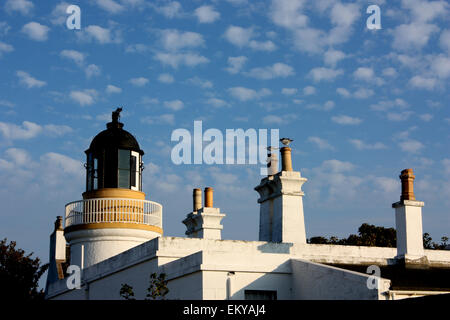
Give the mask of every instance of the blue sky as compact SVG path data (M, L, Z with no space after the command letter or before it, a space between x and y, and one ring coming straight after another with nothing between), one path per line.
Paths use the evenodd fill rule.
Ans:
M254 1L238 0L216 1L179 1L109 0L64 2L58 1L9 0L0 2L0 200L2 204L0 233L28 251L33 251L45 261L48 257L48 239L55 217L63 214L65 203L80 199L85 187L84 153L93 137L102 130L116 107L123 106L122 120L126 129L135 135L145 153L144 188L148 198L163 205L165 236L184 236L185 227L181 222L192 207L192 188L211 186L215 188L215 204L225 212L223 239L254 240L258 238L259 209L254 188L260 181L259 165L174 165L169 156L175 143L169 140L174 129L185 128L192 132L194 120L203 120L203 129L280 129L280 135L293 138L293 167L309 180L303 185L307 237L319 235L345 237L352 233L364 222L390 227L395 225L392 203L399 200L400 188L398 176L403 168L414 168L416 199L426 202L423 211L424 230L436 240L450 233L450 173L448 83L450 75L450 7L447 1L314 1L292 0ZM81 7L81 30L68 30L65 9L70 3ZM372 4L380 5L382 30L368 30L366 8Z

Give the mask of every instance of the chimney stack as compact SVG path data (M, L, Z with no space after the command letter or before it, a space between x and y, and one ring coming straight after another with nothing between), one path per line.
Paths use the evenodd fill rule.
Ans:
M268 147L267 150L268 150L267 173L268 176L272 176L278 173L278 160L277 153L274 152L274 151L279 148L272 147Z
M202 206L202 194L201 189L197 188L193 189L193 212L197 212Z
M280 149L282 160L282 171L293 171L292 165L291 154L291 148L286 146Z
M413 187L415 177L413 173L413 169L406 169L402 171L400 176L402 188L402 193L400 199L401 200L415 200L415 197Z
M288 145L294 140L287 138L283 138L279 141L285 146L280 149L282 160L282 167L281 172L271 174L270 169L267 177L262 178L260 184L254 188L259 194L258 202L260 205L259 241L277 242L306 244L306 236L304 220L303 203L303 198L304 194L301 187L308 179L301 177L301 173L293 170L291 156L291 149ZM270 152L274 148L269 148Z
M397 259L403 259L406 265L418 265L427 264L427 259L424 252L423 243L422 214L422 208L425 202L417 201L413 191L413 182L415 177L412 169L406 169L401 171L400 180L401 178L402 187L400 201L393 204L392 206L395 210L396 229L397 239Z
M193 212L189 213L186 218L182 221L186 226L188 230L184 233L190 238L199 238L221 240L221 231L223 228L221 221L225 216L225 214L220 212L220 208L213 208L213 188L207 186L204 190L204 206L201 208L201 189L197 188L193 190Z
M204 207L211 208L213 207L213 188L209 187L207 187L204 189L205 199L205 203Z

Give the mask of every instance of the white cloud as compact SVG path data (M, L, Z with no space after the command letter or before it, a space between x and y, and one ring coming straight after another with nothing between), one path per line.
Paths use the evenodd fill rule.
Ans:
M180 100L173 100L171 101L166 101L164 102L164 106L169 109L174 111L178 111L182 109L184 107L184 103Z
M416 140L410 139L403 141L398 143L398 144L402 151L415 154L420 152L424 147L424 145L420 142Z
M19 77L20 83L24 85L28 88L32 88L36 87L39 88L45 86L47 83L44 81L38 80L34 78L29 74L27 72L21 71L17 71L16 74Z
M272 0L270 12L271 18L276 25L284 27L288 29L293 29L305 27L307 24L309 19L303 12L303 8L306 3L306 0Z
M359 67L353 74L353 75L355 79L364 81L378 85L381 85L385 82L380 78L375 76L375 74L372 68L364 67Z
M450 29L445 29L447 30L442 31L439 42L442 49L443 49L449 53L450 53Z
M374 72L372 68L363 67L359 67L353 74L354 77L359 80L369 81L374 78Z
M371 97L373 94L374 96L374 91L372 89L362 88L358 88L353 94L354 97L358 99L365 99Z
M271 41L270 40L262 41L251 40L248 44L249 47L255 50L260 51L268 51L268 52L276 50L276 45Z
M433 34L439 31L439 29L436 25L423 23L412 22L411 24L403 24L396 27L393 32L394 39L392 43L392 47L399 50L403 51L407 51L421 49L427 44L432 34Z
M397 72L394 67L389 67L384 69L383 69L382 73L384 76L391 77L395 77L397 76Z
M398 108L403 109L408 107L408 106L407 102L400 98L397 98L393 100L383 100L377 103L370 106L370 110L371 109L375 111L386 111L393 108Z
M283 95L293 95L297 93L298 91L298 89L296 88L282 88L282 91L281 91Z
M165 65L168 65L176 69L181 65L185 65L190 67L194 67L201 64L209 63L209 59L203 56L199 55L195 53L163 53L161 52L156 54L154 58L159 61Z
M166 50L171 51L177 51L181 49L188 48L193 48L205 45L204 44L204 40L202 35L198 33L188 31L184 32L173 29L166 29L160 31L160 39L163 46Z
M341 60L346 58L347 56L344 52L337 50L330 49L324 53L324 63L330 66L335 67L337 63Z
M88 41L92 41L94 40L101 44L119 43L123 42L119 32L117 31L114 32L109 29L101 27L97 25L90 25L82 30L76 34L81 40Z
M132 44L127 46L125 50L126 53L144 53L150 51L150 47L147 45L139 43L135 44Z
M351 171L356 167L353 164L349 162L333 159L331 160L327 160L322 163L321 167L334 173L339 173Z
M444 167L444 170L446 174L450 174L450 159L446 158L441 161L441 162Z
M303 88L303 94L306 96L312 95L316 94L316 88L312 86L307 86Z
M237 26L230 25L227 29L224 35L227 40L234 45L240 47L246 46L249 42L253 35L253 31L252 28L244 28Z
M11 13L15 11L19 12L24 15L29 15L34 7L34 5L31 1L25 0L7 0L5 4L5 8L8 13Z
M286 64L282 63L275 63L274 65L265 67L259 67L251 69L249 72L243 73L247 76L259 79L267 80L277 78L283 78L294 75L295 73L294 69L290 66Z
M34 122L24 121L21 126L14 124L10 123L0 122L0 132L6 140L25 140L30 139L35 137L42 132L42 127Z
M48 124L50 125L45 125L43 126L44 132L48 135L55 137L56 136L62 136L68 133L74 132L72 131L74 130L70 127L66 125L60 125Z
M120 4L116 2L113 0L96 0L96 4L102 9L110 13L114 14L122 12L125 8Z
M191 84L195 85L202 88L208 89L213 87L213 83L211 81L207 80L200 79L200 78L196 76L192 78L190 78L186 81Z
M255 50L264 51L272 51L276 49L276 45L270 40L264 41L259 41L252 39L255 35L252 27L246 28L231 25L226 29L224 36L230 43L240 48L245 47L249 47Z
M78 103L82 106L91 105L95 102L98 95L97 91L93 89L86 89L82 91L76 90L71 91L69 97L73 100Z
M328 111L332 110L335 106L335 104L333 101L329 100L322 105L318 104L310 104L305 107L308 109L310 109L322 111Z
M166 17L170 19L177 18L182 16L182 7L180 3L176 1L172 1L168 3L167 4L167 5L159 7L155 7L155 10Z
M117 93L121 93L122 91L122 89L113 85L109 85L111 84L107 85L106 90L105 90L108 94Z
M30 22L25 25L21 28L22 33L26 34L30 39L37 41L46 41L48 38L48 33L50 30L50 28L46 26L36 22Z
M174 82L174 78L171 74L163 73L158 76L158 81L162 83L169 84L173 83Z
M294 44L297 50L311 54L315 54L322 53L323 48L326 44L326 34L324 31L312 28L304 28L302 29L295 30L294 35Z
M50 22L54 25L63 25L65 26L68 14L66 12L67 7L70 5L68 2L63 1L63 2L58 3L53 9L50 15Z
M344 73L342 69L336 69L338 70L322 67L317 67L319 68L314 68L309 72L308 76L313 79L314 82L327 81L331 81L333 80L340 75Z
M389 112L387 115L387 119L390 121L405 121L414 113L410 111L405 111L401 112L393 113L395 112Z
M409 80L409 84L414 87L417 88L429 90L433 90L438 85L438 81L434 78L419 76L421 75L416 75Z
M204 6L198 7L194 12L195 15L200 23L211 23L219 19L220 18L220 14L219 12L215 10L213 6L205 5Z
M297 117L297 115L293 114L286 114L284 115L268 115L264 117L263 116L262 122L267 125L284 125L296 119Z
M149 81L147 78L143 77L136 77L138 78L133 78L128 81L133 85L137 87L142 87L146 85Z
M336 149L325 140L321 138L313 136L310 137L308 137L307 141L312 143L316 145L319 149L324 150L334 150Z
M421 23L430 22L437 18L441 16L445 16L449 7L448 3L440 0L436 1L416 0L402 0L402 7L411 11L413 21L417 23L419 22Z
M431 62L431 72L441 79L447 79L450 75L450 59L448 56L442 55L438 55L440 56L434 56Z
M388 148L382 143L380 142L373 143L375 144L370 144L358 139L350 139L349 141L356 149L361 150L376 150Z
M0 24L0 36L6 36L11 28L7 22L3 21L1 21Z
M175 116L172 114L161 114L163 115L149 116L145 117L141 119L141 122L149 124L165 124L174 125L175 123Z
M432 120L433 119L433 115L431 114L425 113L427 114L423 114L419 116L421 120L426 121L424 122L428 122Z
M15 107L15 104L9 101L5 100L0 100L0 106L2 106L6 107L11 108Z
M101 73L101 68L94 64L89 64L85 69L85 73L87 78L90 78L94 76L99 76Z
M267 96L271 94L271 90L264 88L258 91L251 89L243 87L233 87L228 89L229 93L235 98L243 102L251 100L259 99L263 97Z
M373 180L375 187L379 189L382 192L391 195L397 193L400 188L400 183L398 179L396 179L385 177L374 177Z
M84 64L85 58L85 54L75 50L63 50L60 52L60 56L71 60L75 62L77 65L81 66Z
M0 42L0 58L1 58L3 53L8 53L14 51L14 47L13 46L8 44L1 41Z
M51 152L43 155L40 159L42 164L47 164L50 169L54 172L55 178L59 170L67 174L78 175L82 172L82 163L67 156L57 153ZM53 180L52 178L48 180Z
M215 98L209 98L206 103L212 106L217 108L229 106L229 104L225 101L221 99Z
M230 73L233 74L236 74L240 72L244 65L247 61L248 60L247 57L243 56L240 56L236 57L229 57L228 59L228 63L229 67L225 69Z
M334 116L331 118L333 122L343 125L357 125L361 123L362 121L362 120L358 118L345 115L341 115L339 116Z
M351 96L351 94L347 89L343 88L337 88L336 91L340 96L341 94L341 96L346 98Z

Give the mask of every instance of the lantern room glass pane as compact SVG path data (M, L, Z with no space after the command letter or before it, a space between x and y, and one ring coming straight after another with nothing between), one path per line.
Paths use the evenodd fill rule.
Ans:
M130 188L130 172L129 170L125 170L119 169L118 172L118 187L121 188Z
M128 150L119 149L118 152L118 167L119 169L123 169L130 170L130 158L131 152Z
M136 187L136 167L137 158L135 156L131 156L131 185L132 187Z

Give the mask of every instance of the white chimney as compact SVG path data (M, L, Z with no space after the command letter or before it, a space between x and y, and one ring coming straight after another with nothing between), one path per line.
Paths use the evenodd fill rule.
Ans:
M214 239L221 240L221 231L223 228L221 221L225 216L225 214L220 212L220 208L213 208L213 188L207 187L204 191L205 195L204 206L200 208L199 201L201 202L201 189L194 189L193 196L194 207L192 212L187 215L186 219L182 221L187 227L186 235L191 238L197 238Z
M306 237L303 208L303 192L300 187L308 180L302 177L300 172L293 171L291 159L291 148L286 146L280 149L282 157L282 171L262 179L260 184L254 188L261 195L257 202L260 203L260 216L259 239L261 241L279 242L306 243Z
M395 209L395 213L397 240L397 259L404 259L406 263L423 263L424 261L423 235L422 222L422 207L424 206L424 202L418 201L415 198L413 187L413 182L415 178L412 169L404 169L401 173L400 177L402 185L402 193L399 201L391 205Z

